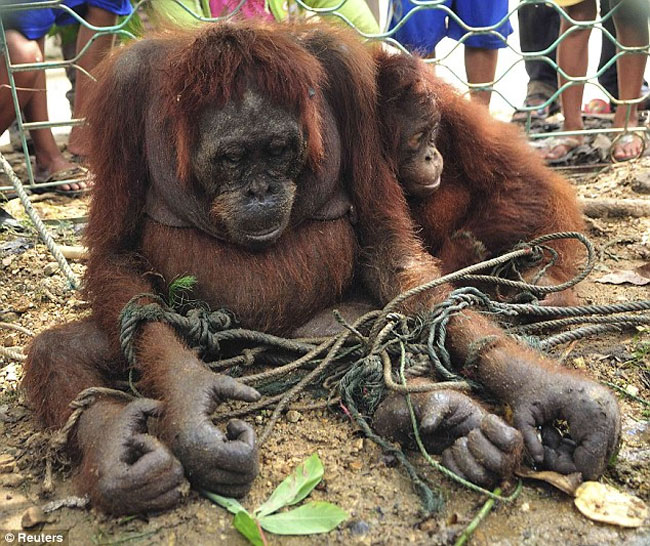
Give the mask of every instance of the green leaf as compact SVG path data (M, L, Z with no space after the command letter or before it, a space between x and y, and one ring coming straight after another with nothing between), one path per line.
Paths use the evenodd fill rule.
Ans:
M266 516L285 506L296 504L309 495L314 488L321 480L323 476L324 468L316 452L296 468L293 473L277 486L267 501L258 508L254 513L259 517Z
M234 526L249 542L255 546L265 546L266 541L255 519L252 518L247 512L241 511L235 515L233 522Z
M197 282L196 276L184 276L173 279L168 288L168 304L173 308L181 304L183 300L183 296L188 292L190 292Z
M269 532L282 535L304 535L329 532L349 517L348 513L333 503L317 501L307 503L295 509L285 512L259 518L259 522L263 529Z
M232 498L223 497L219 495L205 490L201 490L201 494L217 504L225 508L232 513L236 515L241 512L249 513L247 511L236 499Z

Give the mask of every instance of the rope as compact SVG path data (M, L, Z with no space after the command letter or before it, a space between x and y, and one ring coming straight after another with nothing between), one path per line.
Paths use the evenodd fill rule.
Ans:
M26 360L27 356L15 350L8 348L0 346L0 356L13 360L20 362Z
M493 308L507 315L516 316L563 317L569 317L582 316L593 314L607 315L624 312L643 311L650 310L650 300L636 301L616 304L600 305L575 306L569 307L545 306L534 304L512 304L497 302L493 302Z
M650 315L621 315L619 316L597 316L593 317L585 316L571 317L553 320L536 322L512 328L510 331L517 334L556 329L585 322L596 323L612 323L616 324L620 323L634 325L650 324Z
M54 257L69 283L71 288L76 289L79 287L79 282L76 276L71 269L66 259L61 252L49 233L46 227L32 206L28 196L21 181L16 175L11 166L2 153L0 153L0 166L4 172L9 178L25 210L36 229L41 239L47 247L49 251Z
M205 352L220 354L222 342L236 341L259 344L268 347L273 347L291 352L307 352L314 349L313 345L251 330L236 328L237 320L234 314L228 310L222 309L210 312L201 306L190 309L186 315L181 314L168 306L161 297L151 294L138 294L129 300L120 315L120 346L131 367L135 367L136 363L135 343L137 331L143 323L157 321L169 324L192 345L199 347ZM242 363L250 366L252 358L264 352L258 347L255 351L243 355ZM138 304L141 299L152 300L149 304Z
M168 306L161 297L143 293L131 299L122 312L120 343L132 368L136 366L135 337L142 323L154 320L167 323L201 352L220 356L209 366L235 375L257 364L275 364L274 368L241 376L240 381L255 387L266 396L256 403L217 415L217 419L239 416L273 406L273 412L260 437L260 446L267 441L284 410L306 389L318 389L327 396L327 402L316 407L326 407L339 401L343 410L369 438L398 460L412 480L427 514L442 507L442 497L425 483L401 450L372 431L369 420L388 390L405 394L448 388L466 390L480 387L459 375L446 348L447 325L454 315L473 308L504 322L525 317L556 317L534 325L517 326L511 330L513 335L520 335L543 329L591 322L591 325L543 339L532 338L524 340L546 350L559 344L606 330L619 330L635 325L648 323L648 315L633 315L629 313L650 309L650 301L634 302L601 306L547 307L532 303L506 303L494 301L475 287L465 287L454 290L430 311L416 317L406 317L395 310L407 299L439 285L465 279L475 279L500 285L503 279L492 275L474 275L478 271L494 267L500 272L517 271L522 262L540 264L539 257L545 255L555 256L541 245L546 242L569 237L577 238L587 249L586 263L575 277L559 285L542 287L521 281L511 281L508 285L536 294L549 293L571 288L593 269L594 247L581 234L561 233L537 238L529 244L510 253L463 269L401 294L381 310L369 312L350 325L337 315L344 330L337 335L324 338L294 340L240 328L234 315L223 309L211 312L200 304L183 315ZM445 475L482 494L501 500L507 499L466 482L434 461L424 448L412 413L415 437L426 460ZM493 335L472 343L466 365L471 365L497 341ZM426 376L433 380L426 383L407 384L407 377ZM226 353L225 344L230 344L239 352L232 357ZM539 271L545 271L549 266L544 264Z
M514 288L518 288L540 294L545 294L562 291L575 285L588 276L595 264L595 252L592 243L582 234L578 232L560 232L542 236L519 246L523 247L497 257L469 266L409 290L398 296L386 305L383 310L386 315L395 309L408 299L440 285L453 283L459 280L477 280L510 286ZM581 271L572 279L559 285L549 286L543 286L517 281L512 281L494 276L473 276L474 272L492 268L514 260L536 256L544 252L539 248L535 247L552 240L566 239L575 238L583 244L587 251L587 260Z
M81 416L86 409L95 403L100 396L110 396L127 401L132 401L134 397L127 393L114 389L103 387L90 387L80 392L74 400L68 406L73 410L65 424L50 438L46 460L46 467L43 488L45 492L53 492L52 471L52 466L55 454L60 452L69 444L71 432L76 426Z
M602 333L613 332L619 332L623 331L625 324L621 323L622 324L606 324L586 326L572 331L562 333L548 338L540 342L540 348L543 350L548 350L558 345L569 342L581 339L585 337L592 336Z

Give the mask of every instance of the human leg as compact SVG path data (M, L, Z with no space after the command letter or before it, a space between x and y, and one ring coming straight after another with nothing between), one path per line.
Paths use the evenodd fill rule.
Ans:
M543 51L558 39L560 27L560 17L556 10L545 4L521 4L518 9L519 33L521 51L527 53ZM547 62L540 60L525 60L525 68L530 81L540 82L552 89L557 90L557 77L556 70ZM554 48L547 55L551 61L556 61L556 52Z
M42 61L42 53L37 42L28 39L16 30L7 30L6 35L9 57L13 64L22 64ZM9 87L9 80L4 57L0 61L0 118L0 135L7 129L15 119L15 111ZM14 79L17 89L18 99L21 109L38 93L36 83L38 71L14 72Z
M646 0L627 0L617 9L613 16L618 40L621 45L627 47L640 47L647 46L649 42L648 23L649 7ZM619 100L625 100L639 99L647 57L646 51L640 53L626 53L617 59ZM643 144L639 138L621 139L614 146L613 155L616 160L622 161L636 158L642 152ZM620 105L616 110L613 125L619 128L637 124L637 104ZM612 0L612 7L617 4L621 0Z
M473 84L490 83L494 81L498 56L498 49L486 49L468 46L465 46L464 52L466 73L467 74L468 82ZM477 103L485 106L489 106L491 95L491 90L477 90L471 92L471 99Z
M57 145L50 129L29 130L34 143L35 167L35 177L40 178L71 167L70 163L64 159ZM30 101L23 108L26 119L31 122L43 122L49 120L46 89L46 77L44 69L36 72L34 85L37 90ZM40 59L42 62L44 47L44 38L40 38L37 42L41 54Z
M506 46L505 40L512 32L512 27L506 19L495 31L500 35L492 34L483 34L471 35L464 41L465 47L465 63L468 82L474 84L492 84L495 78L498 49ZM492 2L476 2L469 0L457 0L453 5L454 11L467 26L474 28L488 27L497 24L507 16L508 4L506 0L496 0ZM468 33L454 18L450 17L448 23L448 36L453 39L460 40ZM491 91L475 91L471 93L472 100L480 104L489 105Z
M528 53L544 51L556 41L559 35L560 23L560 16L554 8L543 4L520 4L518 12L520 46L523 53ZM545 60L524 60L525 68L529 78L524 106L528 107L542 105L557 91L557 74L555 68ZM534 118L543 119L560 108L555 100L553 103L530 113ZM529 114L527 110L517 110L512 117L513 121L527 121ZM552 49L546 56L552 61L556 62L556 50Z
M561 34L563 38L558 47L558 65L568 76L574 78L586 76L588 61L588 44L591 28L578 29L563 18L561 24ZM581 107L584 84L575 84L566 88L561 95L561 103L564 120L564 131L583 130ZM596 16L596 0L585 0L580 3L565 7L568 15L573 19L579 21L585 21L594 20ZM544 151L543 155L545 159L553 161L562 158L573 148L579 146L583 141L582 137L572 137L563 140ZM564 85L568 80L558 71L558 82L560 86Z
M90 73L112 48L114 36L110 35L103 35L94 40L79 60L78 65L86 71ZM85 18L89 24L98 27L113 26L116 22L117 16L113 13L95 6L88 6ZM77 75L75 89L75 100L74 117L78 117L84 106L89 86L93 83L84 72L80 71ZM68 145L69 151L76 155L85 156L84 144L85 140L83 127L74 127L71 132ZM92 30L81 24L77 41L77 52L81 51L91 40L96 32Z
M617 75L617 64L613 62L598 78L599 83L615 98L618 98ZM601 54L598 68L599 72L616 54L616 46L612 41L603 35L601 50ZM616 38L616 32L613 17L609 16L604 22L603 27ZM611 11L610 0L600 0L600 9L601 17L605 17Z
M48 121L48 117L45 72L41 70L14 73L14 80L17 88L19 104L25 115L27 121L33 122ZM34 146L34 153L36 162L35 177L42 178L71 168L75 166L64 159L58 147L50 129L30 130ZM7 30L7 42L10 58L13 64L19 64L41 62L43 58L44 37L34 41L29 39L17 30ZM15 119L15 111L9 88L0 88L0 102L3 106L0 110L0 133L4 132ZM0 66L0 83L8 85L8 76L4 61ZM63 190L80 190L83 186L82 182L73 184L61 186Z
M47 129L29 130L34 144L35 167L34 176L37 181L44 181L61 174L63 178L69 178L80 174L78 167L64 158L59 149L51 130ZM23 107L26 119L31 122L41 122L49 120L46 89L46 75L44 70L38 70L34 80L34 88L39 91L34 92L32 98ZM62 191L80 191L86 187L85 181L80 180L57 187ZM40 38L37 42L40 53L40 60L43 60L44 38Z

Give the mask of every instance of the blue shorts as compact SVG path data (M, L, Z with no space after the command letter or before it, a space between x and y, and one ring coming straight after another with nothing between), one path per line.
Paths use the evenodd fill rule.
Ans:
M420 11L412 15L408 21L392 36L410 51L416 51L423 55L431 54L442 38L446 36L458 40L468 33L457 21L444 10L428 8ZM508 0L445 0L440 4L449 7L468 27L486 27L496 24L508 14ZM506 47L505 38L513 32L511 22L507 21L495 30L503 36L504 40L492 34L484 34L472 35L465 40L463 44L473 47L487 49L494 49ZM389 29L394 28L416 5L412 4L410 0L393 0L393 15Z
M66 11L59 8L44 8L38 9L10 12L6 15L4 23L6 28L16 30L31 40L39 39L47 34L53 25L63 26L77 23L76 19ZM88 6L98 7L117 15L128 15L133 11L129 0L63 0L62 4L71 8L81 16L85 15ZM39 0L26 0L30 2Z

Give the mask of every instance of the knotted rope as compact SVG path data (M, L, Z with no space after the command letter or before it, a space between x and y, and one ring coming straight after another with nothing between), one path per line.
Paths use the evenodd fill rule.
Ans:
M445 388L469 389L475 387L458 374L445 347L448 323L452 316L472 308L502 321L525 317L559 317L539 324L544 329L590 322L592 326L544 339L525 337L526 341L544 349L598 331L598 327L621 328L647 323L649 315L628 315L633 312L650 309L650 301L602 306L546 307L533 303L506 303L494 301L476 288L467 287L454 290L445 301L419 317L407 317L395 311L408 298L444 284L465 280L488 282L524 290L534 296L567 289L583 279L593 267L594 248L581 234L561 233L542 237L515 251L442 277L398 296L381 310L368 313L349 325L338 315L343 331L338 335L321 339L295 340L240 328L234 314L224 309L209 311L201 304L184 314L179 313L158 296L143 293L131 299L122 311L120 343L131 367L137 366L135 343L139 326L150 321L160 321L170 325L191 346L203 354L218 357L210 366L238 377L245 368L258 364L273 365L270 369L240 377L240 381L254 386L267 396L257 403L215 417L222 420L275 405L272 415L260 436L261 445L267 440L282 413L301 392L310 387L327 393L325 407L339 401L343 409L367 436L401 463L417 489L427 514L442 506L442 497L422 479L402 451L372 430L368 419L389 390L407 394ZM577 238L587 249L587 263L575 278L556 286L544 286L475 273L487 269L516 271L537 262L547 249L542 243L566 237ZM428 461L441 471L464 485L494 498L505 499L463 480L431 459L419 440L420 447ZM476 359L494 340L486 337L470 348L471 360ZM537 331L532 324L513 328L512 333L519 336ZM437 380L426 384L408 384L407 377L424 376ZM238 355L227 355L225 344L237 345ZM613 317L606 323L604 315L629 313ZM418 440L417 424L413 416L414 433Z

